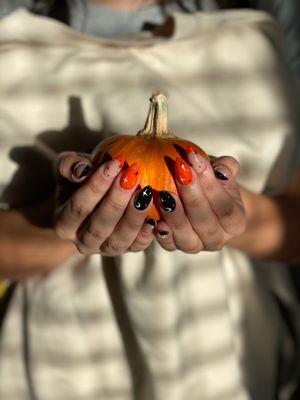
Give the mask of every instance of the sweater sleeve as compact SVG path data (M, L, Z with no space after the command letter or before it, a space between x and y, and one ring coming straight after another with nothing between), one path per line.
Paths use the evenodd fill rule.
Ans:
M298 81L300 80L300 2L295 0L294 1L278 0L257 0L257 9L265 11L269 13L278 21L282 28L285 37L288 60L293 71Z
M4 17L15 10L20 7L23 7L29 9L32 5L33 1L31 0L1 0L0 3L0 18Z

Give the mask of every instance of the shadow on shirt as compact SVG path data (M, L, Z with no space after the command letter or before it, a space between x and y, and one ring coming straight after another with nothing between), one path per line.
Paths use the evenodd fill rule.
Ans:
M35 223L39 225L48 225L56 187L57 179L57 174L56 167L59 153L66 151L73 151L83 153L90 153L98 143L104 139L104 133L100 131L90 129L85 122L81 100L80 97L69 97L69 121L66 127L60 131L54 130L45 131L37 134L33 144L26 146L18 146L11 149L10 154L10 158L19 166L11 181L2 194L0 200L14 208L21 208L26 216Z

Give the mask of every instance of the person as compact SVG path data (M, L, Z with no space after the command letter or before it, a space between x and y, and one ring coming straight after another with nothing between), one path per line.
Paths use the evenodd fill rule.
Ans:
M3 204L11 207L1 211L1 273L3 277L21 280L14 294L3 327L1 347L1 397L13 399L117 398L264 399L274 398L278 342L281 332L274 304L254 277L250 261L233 247L253 257L289 259L298 257L296 239L292 234L287 247L284 242L283 209L292 230L298 228L290 204L297 208L295 181L285 190L296 163L294 128L297 107L286 92L292 91L290 78L276 57L269 65L277 83L279 100L259 89L262 110L269 101L275 106L268 109L272 116L282 107L284 116L275 128L267 123L257 124L253 142L245 125L236 120L228 126L222 124L204 125L213 111L200 96L198 67L209 82L211 89L204 94L219 105L218 113L232 117L232 109L247 121L254 117L238 107L245 93L243 88L226 102L220 102L214 75L210 76L200 52L197 59L193 46L185 46L187 38L200 36L195 24L196 15L176 14L176 30L171 41L168 36L153 38L145 23L151 13L151 26L160 26L165 12L178 11L186 4L167 3L162 11L150 2L100 1L87 3L89 19L85 20L78 11L67 15L88 34L97 34L100 39L78 33L58 23L18 11L0 23L1 46L14 45L3 62L10 75L2 88L5 96L3 133L14 131L14 137L5 137L12 158L21 167L16 172L8 161L5 174L16 173L10 182L3 176ZM213 158L212 165L190 150L187 156L193 167L184 166L193 176L192 185L178 185L180 198L172 194L162 194L161 211L164 217L152 230L152 222L144 223L149 203L144 210L136 210L135 198L138 180L127 190L119 186L128 170L121 173L119 159L106 164L115 179L109 181L102 168L94 170L90 158L76 152L90 152L99 139L121 131L131 133L138 130L144 117L141 98L157 85L169 91L172 109L180 110L186 100L188 105L173 121L177 132L191 132L191 140L219 155L226 149L241 161L240 181L249 188L237 187L236 178L239 167L234 157ZM257 30L260 23L270 27L273 41L278 32L267 17L259 15L256 29L244 28L239 21L228 28L229 35L240 52L249 43L243 55L248 62L253 59L252 39L259 46L264 68L272 47ZM53 193L56 187L52 169L53 159L57 162L56 154L67 150L75 151L64 156L60 165L61 176L81 185L59 210L55 230L46 223L53 207ZM65 17L68 10L55 2L49 13ZM231 29L241 29L241 33L250 35L249 42L230 36ZM33 147L22 139L22 131L37 138ZM275 197L261 193L265 189L285 193ZM69 98L69 124L64 128L66 121L66 98ZM238 66L239 56L232 52L232 65ZM220 14L219 27L226 22L228 15ZM221 34L213 44L223 47ZM184 53L174 60L171 56L176 50ZM204 28L211 18L201 15ZM145 6L132 14L127 9ZM114 36L127 36L126 40L110 39ZM266 340L261 339L267 332L274 334ZM198 138L200 125L206 134ZM101 86L95 87L96 79L101 77ZM246 341L253 335L261 341ZM192 55L196 62L186 62ZM284 80L289 90L282 90ZM249 331L245 343L244 329ZM231 246L219 251L225 243ZM179 166L177 177L183 176ZM82 253L78 255L74 241ZM89 215L88 224L81 225ZM163 208L167 201L169 212Z

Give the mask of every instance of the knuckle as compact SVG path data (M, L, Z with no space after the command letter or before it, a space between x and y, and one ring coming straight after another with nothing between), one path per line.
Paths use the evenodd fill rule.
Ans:
M95 179L90 179L87 184L87 189L94 195L100 196L98 195L101 194L101 186L99 182L99 179L98 181Z
M124 205L117 200L111 197L108 200L110 206L114 212L118 212L119 214L119 212L124 210Z
M171 245L161 244L161 245L164 249L165 250L169 252L173 252L173 251L177 250L176 246Z
M199 196L191 196L190 198L186 200L186 205L191 208L197 209L202 207L206 200L206 199L203 198Z
M140 252L145 250L147 246L143 247L144 246L135 245L131 246L128 250L131 252Z
M97 241L101 242L106 239L106 237L105 232L97 227L93 224L89 224L86 229L85 232L88 236L92 237L95 241Z
M84 219L88 216L89 212L84 205L80 202L78 200L76 196L72 196L70 200L70 212L73 217L77 219Z
M129 218L126 218L125 221L128 228L133 231L137 231L141 228L143 221L142 221L138 218L133 219Z
M112 240L108 240L106 244L106 251L115 253L119 254L123 253L128 249L128 245L124 243L120 242L115 242Z
M232 217L234 209L234 208L233 204L229 203L228 204L224 204L222 208L220 209L219 214L219 218L222 219L227 219L231 217Z
M78 252L84 255L91 254L91 253L82 243L78 242L76 244L75 242L76 249L77 247Z
M203 250L203 246L198 242L195 242L190 244L183 249L181 250L189 254L196 254Z
M209 239L214 238L217 236L220 230L220 225L218 223L214 223L214 224L209 225L204 231L203 235L204 237Z
M245 231L247 224L246 214L245 214L244 210L243 210L239 208L233 208L233 209L230 215L226 215L228 216L222 218L225 219L226 223L223 228L225 229L223 230L232 236L233 236L241 234Z
M225 241L222 239L218 239L214 241L206 244L206 250L209 251L221 251L225 244Z
M134 242L130 247L130 251L136 252L145 250L151 243L153 239L153 238L146 240L141 238L137 238Z
M189 238L191 239L187 242L186 240L184 243L177 243L175 240L175 244L178 249L186 253L192 254L196 254L197 253L203 249L203 245L200 239L196 236L193 237L195 238Z

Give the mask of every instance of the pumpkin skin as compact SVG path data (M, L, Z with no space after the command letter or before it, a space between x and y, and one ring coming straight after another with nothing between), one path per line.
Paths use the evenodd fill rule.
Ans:
M190 141L182 139L173 134L167 129L166 98L161 94L151 96L150 103L150 107L145 127L135 135L118 135L104 140L96 147L92 154L93 165L100 166L106 161L122 154L126 158L123 169L135 162L137 163L139 172L139 187L142 188L149 185L153 188L153 206L149 209L148 216L156 220L162 219L160 209L158 204L159 198L159 191L164 190L178 194L175 178L174 163L176 158L180 157L186 160L186 146L192 146L204 157L209 159L206 153L196 145Z

